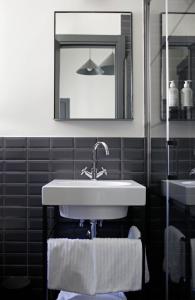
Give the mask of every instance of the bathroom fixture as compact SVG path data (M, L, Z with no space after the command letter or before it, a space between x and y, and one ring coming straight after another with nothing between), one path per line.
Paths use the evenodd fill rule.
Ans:
M98 180L54 180L42 187L42 204L47 205L62 206L65 217L74 219L85 220L83 219L93 220L116 219L125 217L127 214L128 206L144 206L146 202L146 188L142 185L132 180L104 180L106 181Z
M54 118L61 121L68 120L88 119L91 120L128 120L133 119L133 95L132 91L133 87L132 80L133 65L132 52L133 43L132 34L132 13L128 12L63 12L55 12L54 19L55 24L54 29L54 56ZM63 104L60 111L60 99L67 99L67 97L70 101L68 116L64 113L65 109ZM114 75L112 76L81 76L77 74L88 75ZM86 62L88 55L88 51L92 51L92 60L89 54L89 60Z
M195 168L192 168L189 174L189 176L195 175Z
M168 180L170 181L163 180L162 183L162 193L165 197L167 193L167 184L169 184L169 197L182 203L182 204L189 205L195 205L195 179L194 181L184 180Z
M91 58L91 50L89 47L89 59L75 72L82 75L100 75L104 73L103 69L100 68L102 67L97 66Z
M100 67L103 71L103 75L114 75L114 71L115 59L113 51L112 52L100 65Z
M81 170L81 175L85 175L84 174L91 179L96 179L100 177L105 174L106 176L107 174L107 170L102 167L101 169L102 170L98 172L97 167L97 150L100 145L102 145L104 148L106 155L109 155L109 151L108 146L105 142L101 142L101 141L95 144L93 148L93 165L91 171L92 172L87 171L87 167Z

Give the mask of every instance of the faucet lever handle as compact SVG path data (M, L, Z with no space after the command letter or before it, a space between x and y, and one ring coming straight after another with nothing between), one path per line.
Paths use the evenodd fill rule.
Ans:
M107 176L108 174L107 175L107 170L103 167L101 167L102 172Z
M81 175L85 174L86 169L87 171L87 166L81 170Z

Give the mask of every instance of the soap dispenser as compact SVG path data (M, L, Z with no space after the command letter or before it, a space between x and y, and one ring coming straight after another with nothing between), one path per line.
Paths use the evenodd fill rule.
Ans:
M184 81L184 86L182 90L181 91L181 109L183 110L184 114L184 118L188 120L190 120L192 116L192 107L194 106L193 99L193 92L191 88L190 89L190 84L191 80L188 80Z
M179 92L177 88L176 87L175 82L173 79L171 82L170 80L169 93L169 109L170 119L174 119L176 118L177 120L178 116L179 100Z
M175 82L173 79L171 82L170 80L169 95L169 107L178 107L179 105L179 92L177 88L176 87Z

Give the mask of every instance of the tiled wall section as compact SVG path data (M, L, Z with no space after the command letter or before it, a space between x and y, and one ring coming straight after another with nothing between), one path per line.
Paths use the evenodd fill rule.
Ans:
M148 254L149 258L152 289L153 294L152 299L164 299L162 291L159 295L159 290L163 291L165 286L163 286L165 277L162 271L162 267L164 251L164 232L166 216L165 211L165 199L161 195L161 188L160 184L162 179L166 179L167 173L167 152L165 139L160 138L156 138L151 141L152 148L151 159L152 157L151 176L151 186L148 195L148 220L149 218L148 227ZM181 179L189 178L189 173L191 168L195 167L195 139L183 138L179 138L177 139L172 139L174 145L170 147L170 169L171 175L176 176L176 178Z
M170 147L170 171L171 175L175 176L179 179L189 178L189 173L191 169L195 167L195 138L178 138L176 139L172 139L174 145ZM166 143L165 139L160 138L152 139L152 153L151 157L152 161L151 175L152 185L159 185L161 179L165 179L167 170L167 156Z
M1 278L12 275L24 275L28 272L32 279L32 285L37 288L37 293L41 287L42 271L42 217L41 194L41 187L46 183L54 178L65 179L85 179L80 174L81 169L86 166L91 167L92 161L92 146L99 140L106 141L110 149L110 156L105 156L103 149L98 149L98 165L107 168L108 172L108 176L101 177L104 179L134 179L143 184L145 180L144 147L144 139L140 138L135 139L131 138L68 138L0 138L0 238L2 242L0 244L0 273Z

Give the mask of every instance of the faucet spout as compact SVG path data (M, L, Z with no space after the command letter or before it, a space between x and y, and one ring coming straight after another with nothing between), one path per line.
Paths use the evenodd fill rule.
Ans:
M93 150L93 164L91 170L91 172L87 171L87 167L81 170L81 175L85 174L88 178L95 180L100 177L104 174L107 175L107 170L102 167L101 171L98 172L97 167L97 150L99 146L103 146L106 155L109 155L109 150L108 146L105 142L99 141L94 145Z
M108 146L105 142L100 141L98 142L94 145L93 152L93 160L92 175L92 179L96 179L97 177L97 151L98 147L102 145L104 148L106 155L109 155L109 151Z

